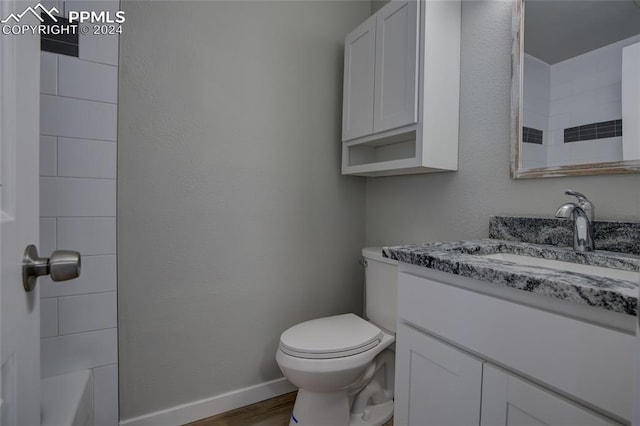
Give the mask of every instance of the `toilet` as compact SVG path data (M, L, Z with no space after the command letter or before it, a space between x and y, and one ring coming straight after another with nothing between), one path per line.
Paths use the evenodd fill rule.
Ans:
M381 248L366 248L362 250L365 268L365 320L352 313L310 320L293 326L281 334L276 360L285 377L299 389L289 426L316 425L347 426L365 425L381 426L393 416L394 376L395 372L393 344L395 340L396 322L397 262L383 257Z

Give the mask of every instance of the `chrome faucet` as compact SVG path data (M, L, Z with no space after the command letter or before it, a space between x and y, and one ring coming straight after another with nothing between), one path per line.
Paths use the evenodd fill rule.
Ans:
M573 247L575 251L581 252L594 251L593 232L594 208L593 204L581 193L567 189L564 194L577 197L578 203L564 203L557 211L555 216L559 218L573 219Z

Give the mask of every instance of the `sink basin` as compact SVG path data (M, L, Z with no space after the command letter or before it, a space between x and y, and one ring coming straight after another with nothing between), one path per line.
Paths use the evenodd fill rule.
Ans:
M482 255L480 257L511 262L524 266L541 267L553 269L566 272L571 272L608 278L618 280L624 280L636 283L640 282L640 272L602 267L548 259L505 253L495 253L497 254Z

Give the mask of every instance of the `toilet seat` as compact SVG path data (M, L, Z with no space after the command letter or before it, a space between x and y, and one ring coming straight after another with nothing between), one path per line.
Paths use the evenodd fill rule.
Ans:
M383 336L382 330L372 324L353 314L344 314L335 316L316 319L301 323L290 328L283 333L280 338L280 349L285 353L294 357L316 359L329 359L349 356L361 353L376 347L381 341Z

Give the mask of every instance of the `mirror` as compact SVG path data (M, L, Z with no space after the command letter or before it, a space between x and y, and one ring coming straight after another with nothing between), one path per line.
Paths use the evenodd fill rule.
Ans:
M512 143L511 174L513 179L640 172L640 0L517 0L514 4L513 23L511 139Z

